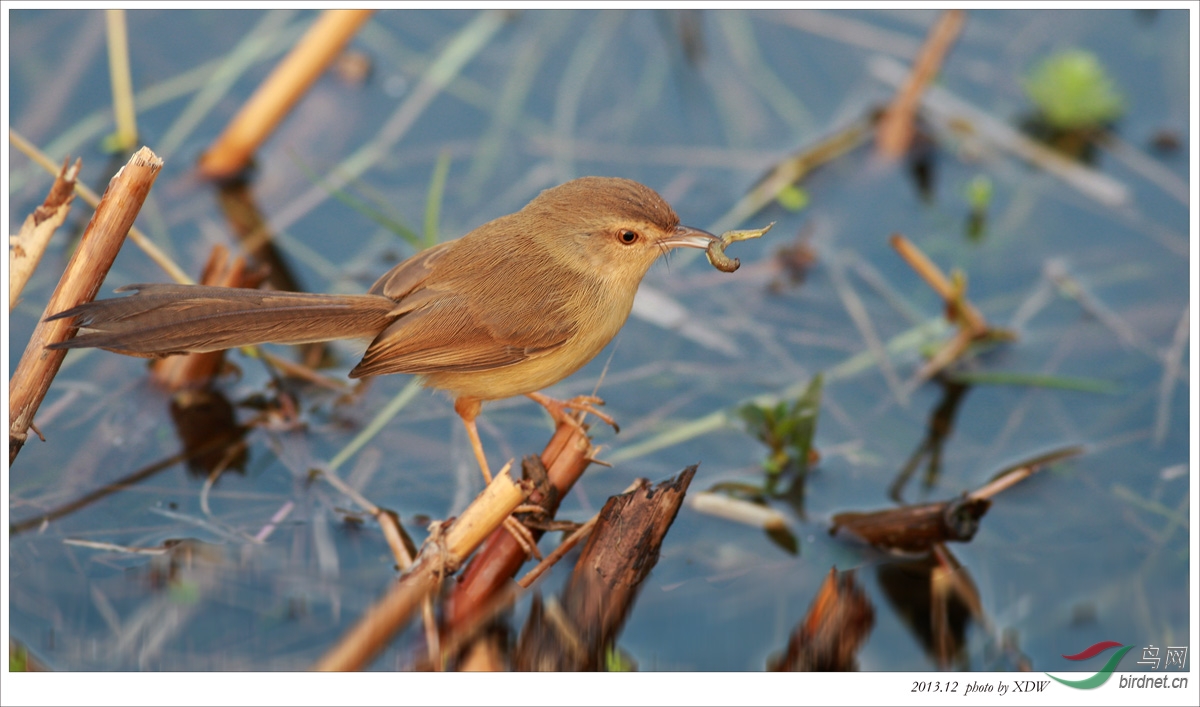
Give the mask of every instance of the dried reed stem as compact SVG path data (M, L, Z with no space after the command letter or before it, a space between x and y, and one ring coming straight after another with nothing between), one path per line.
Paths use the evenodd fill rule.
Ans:
M134 226L129 229L128 237L154 262L160 266L173 280L180 284L194 284L193 280L142 232ZM52 175L57 174L59 168L51 159L18 133L10 128L10 144ZM75 192L93 208L98 208L100 197L83 183L75 182Z
M963 324L972 334L977 336L987 331L989 327L983 317L973 305L965 299L964 294L918 247L902 235L893 233L889 242L900 255L945 302L948 308L957 309L956 315L961 316Z
M26 218L17 235L10 237L10 313L17 302L24 287L36 269L54 232L65 220L74 197L74 188L81 166L81 160L77 159L74 165L69 165L69 157L64 160L62 168L43 203Z
M241 171L261 144L265 141L302 95L307 91L373 12L369 10L326 10L246 103L213 145L201 158L198 166L200 173L209 178L227 178Z
M112 179L46 307L45 314L49 316L92 300L99 289L163 164L161 159L144 146L129 161ZM47 350L46 345L67 341L77 328L65 320L42 321L38 324L10 381L10 465L14 460L25 440L35 414L66 354L66 350Z
M914 133L914 119L923 92L939 71L945 56L957 37L963 24L965 13L961 10L946 10L931 30L907 80L881 118L876 127L876 140L878 153L886 159L897 159L905 154L911 144Z
M130 65L125 12L122 8L105 10L110 75L115 121L117 127L116 138L117 145L121 151L133 150L137 143L136 113Z
M470 553L522 503L529 494L530 486L527 482L514 482L505 468L484 490L440 538L434 537L425 545L412 568L373 606L366 612L349 632L312 667L319 671L345 671L362 669L383 648L392 635L402 628L414 611L419 610L425 597L437 588L443 577L456 570Z

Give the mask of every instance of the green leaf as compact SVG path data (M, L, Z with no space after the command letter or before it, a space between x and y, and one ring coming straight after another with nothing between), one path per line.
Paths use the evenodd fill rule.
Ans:
M992 371L977 371L975 372L959 372L950 376L951 380L960 383L986 385L1006 385L1051 388L1103 394L1113 394L1120 388L1112 382L1099 379L1047 375L1016 372Z
M184 581L173 583L169 586L168 595L171 601L178 604L187 605L192 605L198 603L201 597L199 586L195 581Z
M790 466L796 466L801 472L805 472L819 412L823 376L817 374L809 383L803 393L792 402L780 401L772 406L749 403L738 409L737 414L746 424L747 431L769 447L770 453L762 463L764 470L771 475L778 475Z
M443 201L445 186L451 162L449 151L443 150L439 155L432 177L427 198L424 225L424 246L429 247L439 242L438 227L441 205Z

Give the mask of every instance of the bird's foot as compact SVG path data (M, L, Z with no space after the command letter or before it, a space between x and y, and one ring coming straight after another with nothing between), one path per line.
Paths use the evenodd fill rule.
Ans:
M614 432L619 432L619 426L611 416L598 410L596 406L605 404L601 398L591 395L581 395L568 400L559 400L534 391L526 396L543 406L550 414L557 424L569 424L582 430L580 419L564 411L571 410L589 413L613 427Z
M532 531L513 515L509 515L503 522L503 526L522 549L526 557L532 556L539 561L543 559L541 554L537 546L537 541L533 538Z

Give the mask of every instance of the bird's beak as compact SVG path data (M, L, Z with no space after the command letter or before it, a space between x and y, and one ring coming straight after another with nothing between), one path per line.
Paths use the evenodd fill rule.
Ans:
M675 232L663 240L661 244L668 248L685 247L701 249L706 249L712 241L718 240L717 237L703 230L681 225L676 228Z

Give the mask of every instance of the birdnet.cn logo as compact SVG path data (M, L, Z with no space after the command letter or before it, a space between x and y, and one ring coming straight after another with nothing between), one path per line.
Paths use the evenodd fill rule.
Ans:
M1048 677L1070 687L1078 689L1094 689L1107 682L1126 654L1134 648L1115 641L1101 641L1074 655L1062 655L1065 659L1073 661L1087 661L1112 649L1117 649L1098 672L1087 678L1079 680L1067 680L1047 673ZM1187 646L1174 646L1160 647L1152 644L1142 649L1142 658L1136 663L1153 670L1187 669ZM1144 674L1135 676L1123 675L1119 677L1118 688L1187 688L1187 676L1172 677Z

